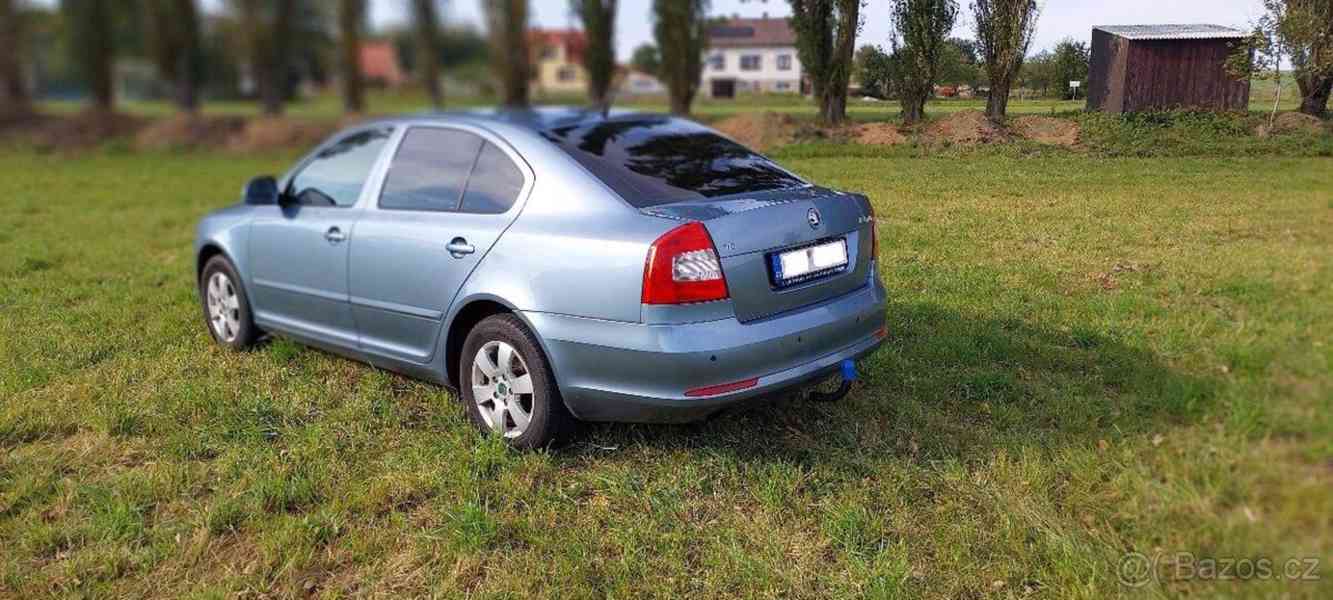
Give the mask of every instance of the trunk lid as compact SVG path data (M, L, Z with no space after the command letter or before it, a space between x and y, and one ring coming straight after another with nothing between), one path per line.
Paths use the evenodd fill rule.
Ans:
M723 271L738 320L748 322L797 309L848 293L864 286L871 259L871 230L869 200L864 196L843 193L817 187L806 187L667 204L641 209L642 213L683 221L701 221L716 244ZM844 267L789 286L775 279L773 263L775 254L845 240L848 263Z

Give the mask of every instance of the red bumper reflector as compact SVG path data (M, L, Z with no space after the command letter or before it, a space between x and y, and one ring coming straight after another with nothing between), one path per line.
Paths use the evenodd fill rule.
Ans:
M686 391L685 394L688 397L699 397L714 396L755 387L758 382L758 377L746 380L737 382L699 388Z
M875 332L875 337L879 339L883 339L883 338L887 337L888 333L887 331L887 327L882 327Z

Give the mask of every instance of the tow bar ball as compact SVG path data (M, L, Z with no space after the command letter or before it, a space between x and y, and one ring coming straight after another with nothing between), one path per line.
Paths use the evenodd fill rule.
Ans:
M843 360L840 366L841 382L838 388L832 392L823 392L816 390L811 391L808 396L808 400L815 402L835 402L844 398L849 392L852 386L853 381L857 378L856 366L853 360Z

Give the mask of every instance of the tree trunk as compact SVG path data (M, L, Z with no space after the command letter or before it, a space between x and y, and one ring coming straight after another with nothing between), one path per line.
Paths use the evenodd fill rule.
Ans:
M527 32L528 20L528 0L490 0L485 3L492 44L492 66L500 85L501 101L503 105L513 108L526 108L529 104L530 91L531 61Z
M83 60L87 74L94 110L109 112L114 109L114 72L115 58L112 26L112 12L106 0L89 0L80 15L87 21L82 26L86 36L83 42Z
M845 87L840 90L826 90L826 95L821 104L820 119L824 125L835 126L842 124L846 119L847 93Z
M615 57L614 40L615 22L617 10L617 0L578 0L579 11L587 38L587 47L584 53L584 65L588 75L587 89L591 105L598 107L609 107L611 99L611 89L615 74Z
M925 111L926 97L903 95L901 99L902 111L902 118L905 124L912 125L922 122L925 118Z
M365 108L363 79L360 61L361 47L360 33L364 16L365 0L340 0L338 16L341 41L341 80L345 113L363 113Z
M1004 79L1003 81L992 81L990 92L988 96L986 114L991 121L997 124L1002 124L1006 117L1012 83Z
M1299 111L1304 114L1322 118L1327 115L1330 96L1333 92L1333 77L1313 77L1307 76L1298 78L1298 83L1302 96L1302 101Z
M176 0L177 9L176 13L180 23L182 51L176 62L174 89L178 109L185 113L195 113L198 108L198 75L200 55L201 51L200 46L198 16L194 0Z
M413 0L416 24L417 64L418 77L427 94L434 109L441 109L444 104L444 95L440 80L439 63L438 20L434 0Z
M23 38L22 23L14 7L13 0L0 0L0 117L26 114L32 109L23 70Z
M679 90L675 87L670 88L670 109L672 114L680 116L689 116L691 111L691 107L694 94L688 90ZM679 86L683 88L688 86Z
M283 115L288 83L288 52L290 35L295 14L295 0L277 0L277 15L271 27L267 28L268 39L261 43L256 44L255 73L261 104L262 113L266 116L279 116Z
M821 119L824 124L830 126L840 125L846 118L847 96L852 64L854 59L856 34L859 27L859 1L839 2L838 28L833 48L833 63L826 68L835 69L830 75L827 86L823 91L821 106Z

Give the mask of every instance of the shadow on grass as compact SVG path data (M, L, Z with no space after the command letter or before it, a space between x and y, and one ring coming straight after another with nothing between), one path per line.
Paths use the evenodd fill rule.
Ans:
M862 379L844 401L829 405L807 402L797 392L771 403L730 411L704 423L680 426L590 425L567 452L573 457L597 455L604 448L645 444L664 449L709 449L741 457L802 462L824 462L831 456L894 454L924 460L977 458L998 449L1055 448L1067 445L1084 446L1199 418L1214 402L1218 383L1173 369L1152 352L1127 344L1114 334L1090 329L1048 329L1015 319L991 319L923 303L897 303L888 308L890 337L884 348L861 364Z

